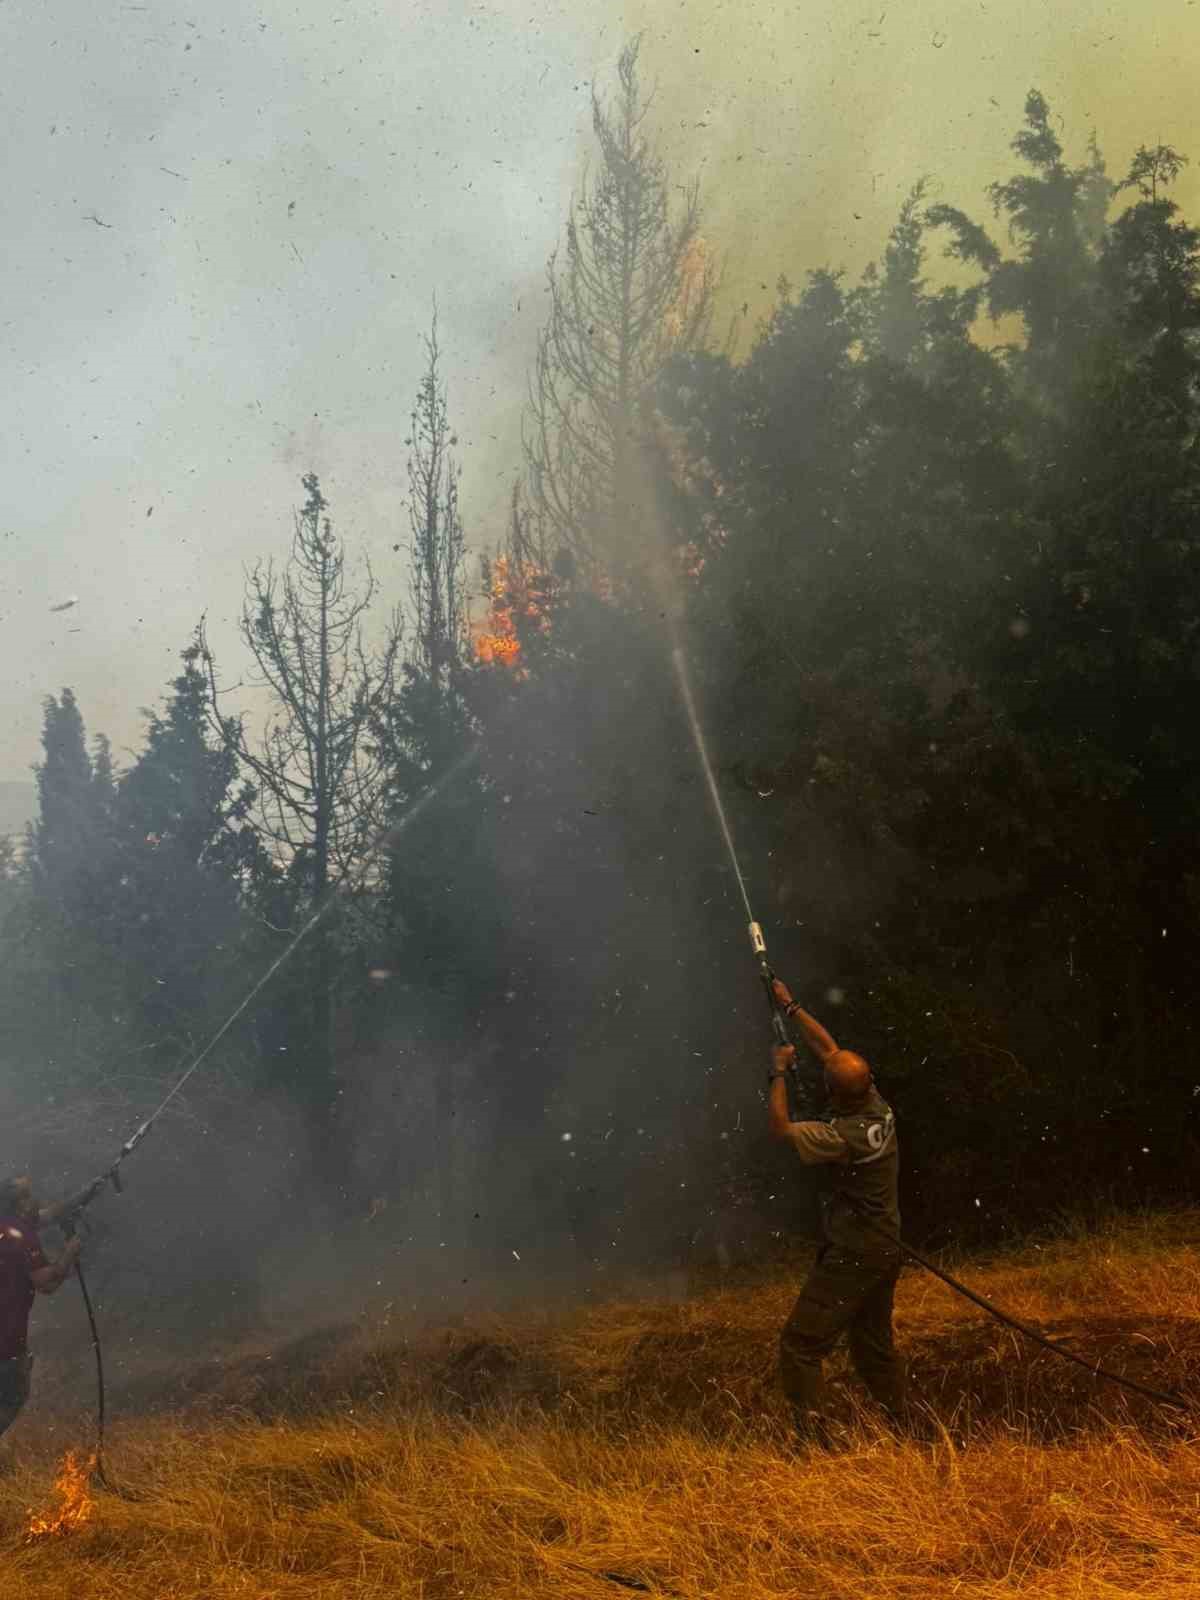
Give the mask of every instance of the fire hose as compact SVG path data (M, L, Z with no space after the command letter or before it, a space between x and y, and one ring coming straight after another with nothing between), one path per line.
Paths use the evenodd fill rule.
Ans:
M124 1191L119 1169L220 1042L333 904L331 896L320 904L187 1067L156 1109L137 1127L121 1147L114 1162L99 1176L75 1205L57 1219L66 1237L73 1236L80 1213L108 1182L119 1193ZM1006 1326L1091 1374L1173 1408L1191 1409L1191 1402L1181 1395L1147 1386L1089 1361L1006 1312L926 1258L903 1240L892 1240L902 1254ZM778 1044L792 1045L774 990L775 974L771 968L761 927L754 919L693 705L680 649L674 651L681 687L716 810L723 829L750 920L749 935L769 1007L773 1032ZM102 1348L93 1303L82 1268L76 1261L75 1268L88 1319L97 1374L97 1443L94 1476L104 1488L115 1488L104 1474L106 1391ZM442 787L477 756L478 745L462 756L398 823L385 832L367 857L372 860L378 849L391 846L403 828L432 800ZM864 1220L883 1234L874 1220L864 1216Z
M774 990L775 975L771 968L761 925L756 921L704 735L681 644L674 639L672 655L681 701L689 722L697 756L747 916L750 941L769 1006L773 1032L778 1045L793 1045ZM889 1235L874 1219L857 1210L857 1214L893 1247L999 1322L1060 1357L1083 1368L1093 1376L1118 1385L1172 1408L1191 1410L1194 1404L1182 1395L1149 1387L1093 1363L1009 1314L916 1251L907 1242ZM797 1082L793 1065L792 1085Z
M1193 1410L1193 1402L1177 1392L1160 1390L1114 1372L1088 1360L1007 1312L934 1263L903 1240L886 1232L875 1219L858 1210L856 1215L899 1249L904 1256L937 1278L958 1294L979 1307L989 1316L1054 1354L1080 1367L1092 1376L1118 1385L1164 1405L1183 1410ZM750 940L767 997L776 1042L783 1045L792 1044L774 987L775 974L770 966L761 925L752 920L749 925ZM795 1075L795 1066L789 1069Z
M73 1237L83 1211L108 1183L120 1194L123 1190L120 1168L191 1079L285 963L324 918L336 900L328 893L175 1081L161 1102L122 1144L115 1160L54 1218L66 1238ZM394 848L404 830L453 781L475 761L481 748L478 743L468 748L399 819L382 830L364 854L362 870L363 879L380 851ZM106 1389L102 1348L95 1311L84 1273L76 1260L75 1269L87 1315L95 1361L97 1382L97 1417L95 1463L92 1474L97 1484L128 1499L135 1497L117 1487L105 1476L103 1460L106 1412Z
M79 1285L86 1313L95 1365L97 1390L96 1439L90 1475L99 1486L125 1499L137 1499L135 1495L113 1483L105 1471L106 1386L102 1345L93 1301L81 1262L77 1259L74 1264L74 1273ZM78 1236L80 1220L85 1209L108 1183L120 1194L124 1187L119 1174L120 1164L145 1135L151 1123L147 1121L141 1125L122 1147L116 1161L62 1209L53 1221L66 1239L70 1240Z
M106 1407L106 1387L101 1339L92 1299L81 1263L77 1259L73 1268L79 1285L87 1316L96 1369L97 1391L96 1444L91 1475L101 1487L128 1498L128 1494L113 1484L107 1476L104 1463ZM59 1219L58 1226L68 1240L77 1234L76 1220L79 1213L68 1213Z

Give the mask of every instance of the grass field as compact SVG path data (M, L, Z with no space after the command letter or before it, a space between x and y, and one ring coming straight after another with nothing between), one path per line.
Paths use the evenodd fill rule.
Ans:
M0 1558L5 1594L37 1600L269 1600L560 1596L575 1600L639 1593L752 1600L789 1596L850 1600L921 1597L1200 1596L1200 1426L1111 1389L993 1325L931 1278L905 1273L897 1323L928 1407L930 1442L895 1442L836 1384L845 1448L816 1458L794 1454L773 1385L774 1340L795 1289L794 1276L701 1293L680 1304L615 1304L568 1316L458 1328L389 1346L365 1335L232 1358L185 1412L118 1421L110 1446L111 1472L130 1498L98 1492L90 1521L62 1537L28 1540L28 1509L51 1506L55 1458L33 1408L11 1437L14 1465L0 1481ZM1107 1364L1155 1385L1200 1391L1200 1263L1192 1246L1200 1214L1126 1222L961 1267L971 1285Z

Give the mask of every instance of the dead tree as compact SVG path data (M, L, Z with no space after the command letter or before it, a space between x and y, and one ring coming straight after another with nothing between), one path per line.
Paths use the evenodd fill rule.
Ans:
M695 183L682 188L682 202L673 208L670 174L642 128L651 105L639 86L637 40L619 55L616 103L607 106L593 93L593 127L599 150L598 170L586 176L572 205L563 253L552 258L547 272L551 314L540 338L530 389L524 437L528 491L533 515L544 524L553 545L569 551L584 578L637 566L641 538L635 493L641 479L636 450L646 427L642 409L668 356L704 345L711 324L715 276L700 229L699 190Z
M315 474L302 479L308 500L296 515L291 556L281 572L270 562L254 566L248 577L240 631L258 669L255 687L266 692L268 709L258 738L249 736L244 719L223 714L214 661L201 632L214 725L254 778L257 791L257 825L280 871L286 875L295 896L295 925L328 905L330 896L363 888L372 846L382 826L387 769L372 730L394 697L401 628L398 617L390 618L382 645L372 652L363 642L363 623L377 589L369 568L357 592L348 584L344 550L335 533ZM338 1093L333 1037L335 971L334 920L331 907L306 940L312 980L306 997L310 1012L303 1081L295 1084L311 1115L316 1149L330 1152L329 1121Z
M432 701L440 704L449 718L451 708L457 701L467 645L467 610L465 590L465 536L458 503L459 468L451 452L458 441L450 427L446 392L441 375L436 311L426 343L427 363L411 416L408 464L411 568L412 646L406 665L410 676L422 678Z

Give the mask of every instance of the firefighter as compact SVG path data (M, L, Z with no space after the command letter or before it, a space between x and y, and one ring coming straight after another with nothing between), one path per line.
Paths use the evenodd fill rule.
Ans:
M832 1442L823 1413L822 1364L844 1332L855 1369L892 1426L900 1427L905 1420L906 1374L893 1342L893 1297L901 1263L897 1184L899 1161L894 1115L875 1088L870 1067L859 1054L841 1049L826 1029L794 1001L785 983L774 979L774 996L822 1065L826 1105L804 1105L802 1120L792 1120L786 1078L795 1064L795 1046L775 1045L769 1077L769 1132L774 1139L791 1144L804 1163L819 1168L823 1178L820 1207L821 1241L816 1260L782 1332L780 1350L781 1381L803 1441L820 1445Z
M48 1261L41 1246L40 1229L60 1221L82 1207L100 1189L101 1179L68 1200L49 1207L40 1207L28 1176L0 1181L0 1434L5 1433L19 1415L29 1397L32 1362L28 1349L28 1325L35 1294L54 1294L72 1272L81 1250L78 1237L70 1238L55 1262Z

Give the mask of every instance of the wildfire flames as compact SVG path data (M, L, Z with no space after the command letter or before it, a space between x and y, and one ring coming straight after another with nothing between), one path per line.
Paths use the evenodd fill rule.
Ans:
M64 1535L86 1524L94 1513L95 1504L89 1489L90 1476L96 1464L94 1455L81 1462L74 1452L68 1452L60 1468L54 1484L54 1491L59 1501L57 1511L44 1515L36 1515L30 1510L26 1536L29 1541Z
M711 249L703 236L696 234L689 243L679 263L676 292L663 318L663 331L668 341L673 343L683 338L693 323L698 308L713 285L713 266Z
M519 564L502 555L491 562L487 617L474 636L474 648L480 662L517 669L521 650L520 633L522 626L534 625L543 631L549 626L547 611L547 575L530 564Z

